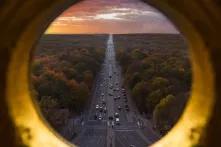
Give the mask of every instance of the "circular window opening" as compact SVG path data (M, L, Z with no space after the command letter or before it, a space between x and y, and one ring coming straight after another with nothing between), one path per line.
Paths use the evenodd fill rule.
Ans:
M33 59L32 68L32 74L33 92L38 102L43 115L52 127L69 141L82 147L93 144L95 146L105 147L106 146L117 146L143 147L154 143L167 133L175 124L182 113L190 93L191 83L191 70L186 41L180 33L171 23L168 19L155 9L139 1L101 1L96 0L92 1L86 0L71 7L55 20L41 38L36 48Z

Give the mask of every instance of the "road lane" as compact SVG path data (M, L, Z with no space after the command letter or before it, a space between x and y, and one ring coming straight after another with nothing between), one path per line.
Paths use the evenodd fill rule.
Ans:
M92 99L88 114L82 114L87 116L83 128L80 133L72 142L82 147L128 147L133 144L136 147L143 147L148 145L152 143L158 139L157 135L153 131L151 125L146 125L145 128L139 128L137 124L137 119L143 117L138 114L138 110L134 106L131 99L128 94L127 90L123 90L123 78L121 74L121 68L116 60L114 43L113 39L113 35L109 35L107 40L107 44L104 62L102 65L101 70L98 74L96 80L94 84ZM119 124L116 123L115 113L119 113ZM127 111L125 105L128 105L130 111ZM146 135L142 130L147 130L148 132ZM109 117L114 118L110 121ZM128 99L125 101L125 97ZM119 108L120 105L121 111Z

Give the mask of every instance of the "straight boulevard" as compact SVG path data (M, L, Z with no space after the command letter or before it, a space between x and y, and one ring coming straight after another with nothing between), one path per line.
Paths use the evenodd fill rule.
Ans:
M158 139L158 137L152 129L152 127L148 121L141 116L133 103L126 89L122 85L122 80L121 69L119 65L116 60L115 53L113 38L113 35L110 34L107 41L107 45L104 62L96 80L94 87L93 96L89 111L87 111L87 114L83 114L84 118L81 123L81 128L80 132L77 137L73 139L73 143L81 147L145 147L149 145Z

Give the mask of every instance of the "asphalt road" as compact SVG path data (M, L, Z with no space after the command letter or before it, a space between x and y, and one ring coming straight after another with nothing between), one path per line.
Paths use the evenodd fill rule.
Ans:
M116 60L115 53L113 38L113 35L109 35L107 42L107 45L104 63L94 85L93 96L89 111L86 111L86 114L82 114L83 118L81 122L82 128L78 135L72 142L81 147L131 147L129 146L138 147L143 147L147 146L151 144L158 139L158 135L153 131L152 127L148 121L143 118L139 114L130 97L127 91L122 85L122 80L121 69L119 65Z

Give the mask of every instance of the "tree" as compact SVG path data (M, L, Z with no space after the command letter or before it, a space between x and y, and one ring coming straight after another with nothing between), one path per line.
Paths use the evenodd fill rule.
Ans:
M57 99L55 99L50 96L43 96L39 102L40 107L44 109L53 109L57 107L58 106L58 102L55 100Z
M76 91L74 91L72 96L71 97L68 102L68 108L73 111L74 110L76 112L81 112L84 108L89 97L89 92L90 92L86 84L82 82L81 84L80 82L78 89L77 87Z
M139 73L137 72L135 73L131 74L133 75L128 74L126 78L126 82L127 82L130 89L133 89L135 85L139 82L140 82L141 78Z
M147 112L149 115L152 114L153 111L156 105L159 103L163 96L163 91L160 89L158 89L149 93L145 100L145 104L147 111Z
M83 79L84 83L89 87L90 90L92 88L93 80L94 79L93 74L92 72L88 70L89 71L86 71L83 73L84 77L84 81Z
M146 54L141 51L142 50L136 49L132 51L131 55L133 59L137 60L141 60L145 58L146 56Z
M173 123L174 123L174 116L172 112L173 111L173 107L175 107L174 103L176 98L175 97L174 95L168 95L160 101L156 106L153 113L153 117L154 123L158 130L163 134L164 134L171 128Z
M37 60L33 62L32 67L32 71L34 75L39 76L43 71L43 65L41 61L39 60Z
M161 89L167 87L169 83L169 80L165 78L161 77L154 77L151 84L154 91L156 89Z
M148 93L149 90L146 82L142 81L140 82L138 82L134 87L132 90L132 95L135 102L137 106L140 111L144 111L145 109L145 98Z

